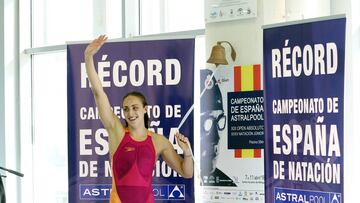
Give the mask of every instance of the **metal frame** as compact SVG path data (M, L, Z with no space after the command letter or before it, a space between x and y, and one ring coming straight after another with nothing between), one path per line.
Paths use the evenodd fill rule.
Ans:
M171 39L190 38L194 38L198 36L205 35L205 29L199 29L197 30L193 30L177 32L173 32L157 34L151 35L137 36L129 38L124 38L110 39L109 42L133 41L154 40ZM33 48L25 49L23 53L31 55L40 54L45 54L49 53L66 51L66 48L68 44L79 44L88 43L91 41L71 41L73 42L68 42L65 44L60 45L48 46Z
M338 14L340 15L335 15L323 17L313 18L301 20L287 22L271 24L267 25L263 25L262 28L263 29L273 28L276 27L285 26L294 25L302 23L307 23L319 21L328 20L337 19L346 17L346 15L344 14Z
M5 67L4 56L4 46L0 46L0 165L5 165L5 88L4 86L5 82L4 71ZM4 1L0 1L0 44L4 45Z
M0 48L0 165L11 165L17 169L21 168L21 159L20 112L20 58L19 54L20 46L20 14L20 0L13 0L10 2L5 2L10 5L6 10L4 1L0 1L0 44L2 45ZM21 202L21 185L19 180L15 179L16 182L10 184L12 189L16 189L16 197L13 198L20 202ZM5 121L6 111L12 111L13 116L10 116L11 120L7 120L8 124ZM8 83L5 76L7 74L6 70L10 71L13 76ZM6 146L7 140L11 143L14 143L15 147L10 146ZM5 18L11 18L6 20L13 23L5 25ZM11 50L6 58L5 50ZM5 89L9 92L10 98L6 97L6 93ZM11 39L5 39L6 35L11 35ZM10 108L5 104L10 101L11 103ZM7 60L12 60L10 65ZM4 135L9 131L10 135ZM5 43L9 46L10 47L5 47ZM11 14L15 13L15 15L8 15Z

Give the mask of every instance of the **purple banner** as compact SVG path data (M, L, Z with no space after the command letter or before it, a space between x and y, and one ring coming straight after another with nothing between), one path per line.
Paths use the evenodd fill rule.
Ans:
M122 107L122 96L131 91L138 91L144 94L149 105L148 112L150 119L150 130L166 136L173 145L178 154L184 153L176 143L175 136L176 128L189 108L193 105L194 69L194 39L180 39L178 40L166 40L106 43L94 57L95 67L115 113L123 122ZM83 53L88 44L75 44L67 46L68 68L68 162L69 184L69 203L87 202L108 202L111 188L111 168L109 160L107 134L100 120L86 74ZM194 188L193 179L184 179L166 165L164 161L158 160L155 165L153 175L153 190L156 202L170 202L174 201L189 202L194 202ZM179 131L189 137L190 141L193 145L193 116L190 116Z
M266 203L304 202L341 203L345 200L343 191L344 179L344 137L343 133L344 111L344 80L345 30L346 18L341 18L332 19L270 28L264 29L264 74L265 84L264 88L265 110L265 189Z

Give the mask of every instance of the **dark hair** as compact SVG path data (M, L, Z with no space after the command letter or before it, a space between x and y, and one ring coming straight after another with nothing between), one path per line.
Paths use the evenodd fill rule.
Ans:
M132 96L134 96L140 99L142 104L143 104L144 107L148 105L146 101L146 100L145 96L142 93L134 91L132 92L130 92L125 95L122 100L123 102L127 97ZM149 117L147 111L144 116L144 120L145 128L148 128L149 126ZM128 123L126 121L125 119L126 127L128 127Z

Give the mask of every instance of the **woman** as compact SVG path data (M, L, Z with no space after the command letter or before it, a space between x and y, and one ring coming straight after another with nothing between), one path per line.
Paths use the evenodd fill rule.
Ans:
M152 179L152 172L157 158L161 155L168 165L180 174L183 178L192 178L193 174L193 162L188 138L179 133L175 134L178 143L184 152L184 158L180 157L175 151L168 139L161 135L148 131L147 126L148 115L147 114L147 104L145 98L141 93L135 92L128 93L123 99L123 111L125 118L126 126L123 126L119 119L113 112L107 96L104 91L94 66L93 55L97 53L107 39L106 35L101 35L90 43L87 47L84 53L87 74L89 79L101 120L109 135L109 150L112 167L113 176L112 191L110 199L110 203L125 203L130 202L149 203L154 202L154 198L151 185Z

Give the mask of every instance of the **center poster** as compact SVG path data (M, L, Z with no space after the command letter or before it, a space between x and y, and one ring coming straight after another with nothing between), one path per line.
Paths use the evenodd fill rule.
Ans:
M253 65L246 65L231 67L220 66L213 70L207 69L201 70L200 77L200 89L205 91L200 100L200 171L202 179L201 196L202 202L223 203L243 202L256 203L260 203L264 202L264 153L263 155L264 141L263 96L261 85L261 68L259 64Z

